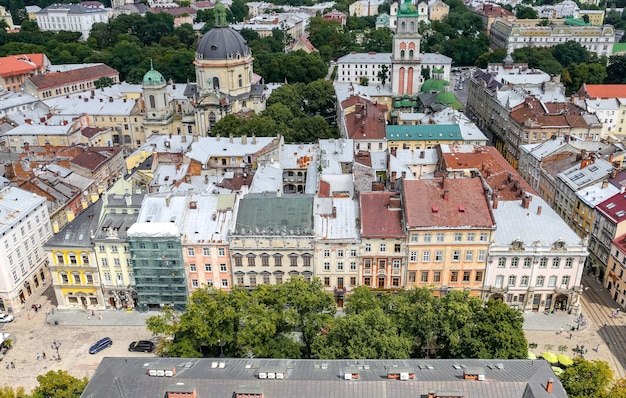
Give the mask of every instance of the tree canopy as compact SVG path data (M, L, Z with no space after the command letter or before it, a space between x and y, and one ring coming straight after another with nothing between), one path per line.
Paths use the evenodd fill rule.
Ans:
M148 319L147 326L152 332L170 337L160 349L164 355L189 357L218 356L223 349L225 356L238 357L302 358L338 359L345 358L399 359L413 357L435 356L445 358L525 358L527 354L527 343L522 330L522 315L499 301L485 302L464 292L454 291L441 298L432 296L430 290L425 288L389 293L376 292L366 287L357 287L348 297L344 316L334 316L334 300L317 279L309 283L300 278L293 278L280 285L260 285L251 291L235 288L229 292L199 289L193 293L186 312L176 317L169 308L161 314Z
M283 135L286 142L314 142L320 139L332 138L337 137L337 130L334 125L335 105L335 93L331 82L324 80L317 80L306 84L301 83L291 84L285 84L272 92L266 103L267 108L263 112L247 117L238 117L230 114L217 122L212 131L214 134L240 136L245 135L268 136Z

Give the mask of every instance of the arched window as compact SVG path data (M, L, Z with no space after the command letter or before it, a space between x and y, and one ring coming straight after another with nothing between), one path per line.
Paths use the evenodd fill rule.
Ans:
M406 28L406 23L403 21L401 24L401 31L404 32L405 32Z
M409 59L413 59L414 55L414 51L413 50L409 50Z
M405 50L401 50L400 53L400 58L403 59L404 59L405 55Z
M415 23L413 20L410 24L410 31L413 32L415 31Z
M209 118L209 124L211 128L214 127L214 126L216 122L216 117L215 113L211 112L210 111Z
M154 95L150 95L149 98L150 106L151 108L155 108L156 107L155 103L155 99Z
M218 77L213 77L213 88L219 90L220 86L219 79Z

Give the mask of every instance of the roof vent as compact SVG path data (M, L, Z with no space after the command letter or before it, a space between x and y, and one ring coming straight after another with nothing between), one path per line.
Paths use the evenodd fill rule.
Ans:
M438 210L438 206L434 205L431 207L432 213L438 213L439 209Z
M458 211L462 213L466 212L465 211L465 207L461 205L458 206Z

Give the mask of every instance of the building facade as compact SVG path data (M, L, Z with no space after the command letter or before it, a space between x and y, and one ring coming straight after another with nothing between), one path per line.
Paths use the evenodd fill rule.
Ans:
M0 311L11 313L20 311L23 303L30 297L43 291L49 278L48 259L44 251L43 245L52 235L52 230L49 219L45 198L15 187L5 187L0 189L0 228L2 232L0 260Z
M38 26L41 31L47 31L58 32L62 31L81 32L81 40L87 40L94 23L107 23L109 19L109 12L103 8L87 7L80 4L53 4L43 9L36 13L36 21Z

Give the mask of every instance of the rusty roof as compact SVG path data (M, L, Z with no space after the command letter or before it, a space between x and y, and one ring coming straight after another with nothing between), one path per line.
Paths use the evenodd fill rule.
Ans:
M113 157L121 152L122 148L120 147L91 147L85 149L82 153L78 155L71 160L72 164L86 169L91 171L95 171L108 162Z
M403 180L403 187L402 192L407 228L495 228L495 222L480 178L439 178L441 179Z
M522 191L537 194L531 186L520 176L512 165L499 153L495 147L483 146L457 145L441 145L440 148L444 166L447 171L470 169L475 169L480 173L494 193L501 200L516 200L522 197Z
M400 204L400 196L394 192L384 192L369 192L360 194L361 230L361 234L362 238L402 238L405 236L402 223L402 210ZM389 203L393 201L396 203L395 207Z
M54 72L33 76L29 78L34 85L40 90L61 86L77 82L97 80L102 77L109 77L118 76L119 72L105 64L104 64L60 72Z
M346 127L349 139L360 140L381 140L386 138L385 121L385 111L386 107L381 107L366 99L353 95L341 103L344 109L351 106L355 107L354 112L345 115Z

